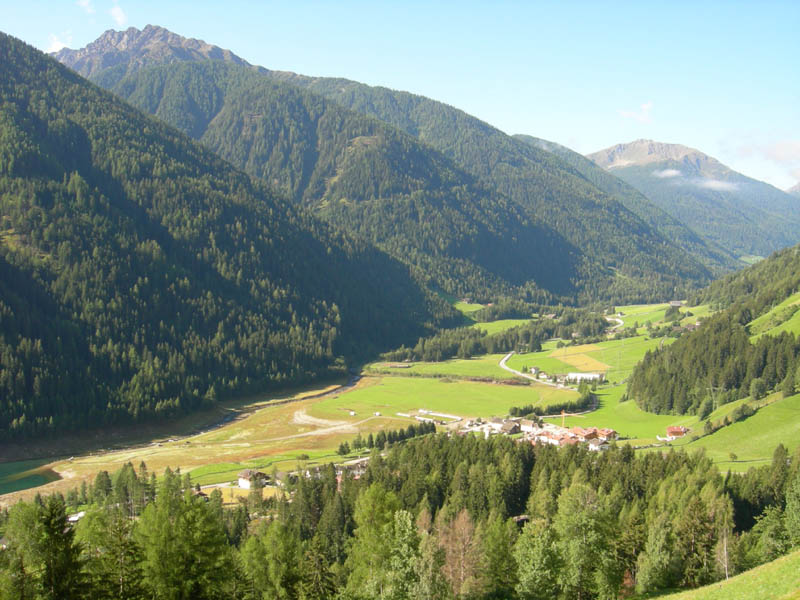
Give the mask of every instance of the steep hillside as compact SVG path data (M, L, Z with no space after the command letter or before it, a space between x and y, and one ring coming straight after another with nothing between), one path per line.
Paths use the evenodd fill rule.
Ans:
M418 148L435 148L445 155L445 164L461 175L453 184L460 189L469 181L468 195L480 197L486 211L506 196L521 208L501 208L506 215L521 210L521 219L538 225L540 236L552 229L546 248L557 248L559 243L564 250L540 254L541 246L520 242L518 254L505 253L507 263L533 256L541 264L541 256L568 256L567 274L559 277L571 280L573 292L582 300L605 298L630 299L661 298L683 293L685 283L704 281L711 276L706 268L555 156L514 139L459 111L424 98L339 80L316 80L291 74L244 68L276 83L288 82L316 93L304 96L318 98L319 93L361 114L376 117L422 141L411 154L425 154ZM193 130L190 124L174 123L200 138L235 163L253 172L262 171L262 176L281 168L290 173L303 161L276 163L264 170L271 156L252 156L251 147L274 149L289 141L281 155L292 156L296 144L321 147L320 156L311 157L312 172L326 146L337 147L338 141L321 135L304 142L304 129L294 123L306 116L293 113L296 103L280 104L291 108L266 113L262 108L251 110L246 102L260 101L244 92L236 103L239 114L221 115L218 123L209 122L209 128L225 125L225 130L212 135ZM186 92L154 86L142 64L158 65L160 53L171 61L182 52L180 44L172 50L131 52L136 58L127 61L127 75L113 87L123 96L158 114L160 102L184 107L173 114L184 113L194 100L173 100ZM394 157L384 155L390 145L353 143L353 137L344 144L370 156L359 156L352 169L361 182L352 189L364 191L365 174L374 170L369 163L376 162L381 176L406 178L403 170L416 167L407 163L409 152L394 152ZM370 210L366 220L351 212L337 219L362 229L375 239L384 236L386 230L377 231L373 225L397 219L396 212L411 214L419 208L388 194L375 198L378 202L355 210ZM421 178L414 181L416 187L399 190L408 196L436 192L444 199L454 197L453 189ZM420 255L419 265L425 264L430 251L419 252L416 241L408 243L408 231L386 248L403 248L403 257ZM469 261L456 270L467 274L472 267L468 263L490 255L493 246L468 241L476 250L455 259ZM74 52L61 52L60 58L103 83L103 71L93 72L76 60ZM425 226L438 245L452 246L448 232L426 222ZM331 207L323 195L329 191L323 184L309 189L312 203ZM285 124L280 127L294 132L287 140L272 137L275 119ZM211 106L220 99L204 87L198 93ZM112 31L98 40L98 46L114 45ZM259 134L239 139L247 131L241 114ZM340 173L319 178L340 186ZM538 276L537 284L553 291L560 289ZM551 273L564 273L564 264L549 269ZM396 190L379 182L377 192ZM455 205L464 205L465 193L461 191ZM276 177L269 182L285 183L287 178ZM490 275L495 267L481 264ZM360 200L349 191L348 200ZM326 135L336 134L339 128L332 128ZM423 223L417 218L416 231ZM140 95L142 87L151 90Z
M656 597L661 600L800 600L800 550L738 575L728 580L709 585L698 589Z
M429 326L452 314L448 306L424 295L404 266L368 245L332 231L178 132L144 115L18 40L0 35L0 249L0 439L166 415L192 409L233 393L256 392L274 384L304 381L343 370L346 360L417 337Z
M270 79L245 67L209 61L172 64L142 69L122 79L112 90L138 107L189 133L220 155L342 227L361 234L415 268L431 285L456 295L515 293L515 288L524 287L535 295L540 287L550 293L539 299L574 294L589 270L581 263L580 252L498 193L489 190L437 152L381 122L358 115L320 97ZM558 257L553 261L541 261L542 256Z
M800 201L795 197L762 182L751 179L732 170L707 155L688 147L645 140L638 140L628 144L622 144L588 155L594 162L633 186L665 211L704 237L713 241L736 255L766 255L800 241Z
M796 301L800 287L800 245L776 253L764 261L714 283L697 298L724 310L711 317L696 331L684 335L674 343L657 351L648 353L634 371L629 381L628 394L643 408L656 413L697 414L703 418L720 405L749 396L757 401L770 390L780 390L784 396L793 395L800 385L800 341L792 334L793 326L781 326L791 321L800 306Z
M374 87L343 79L307 77L290 73L270 72L271 77L297 85L323 95L350 109L382 120L405 131L445 154L467 171L501 192L549 224L574 245L603 260L606 265L616 270L630 287L649 278L651 289L664 289L665 275L670 270L681 278L696 281L707 277L708 271L696 259L667 240L615 198L602 191L557 155L513 138L464 112L442 103L409 93ZM593 292L602 293L599 286Z
M557 155L593 184L608 195L617 199L627 208L668 239L674 240L678 246L688 251L716 274L720 274L744 266L732 254L712 242L701 237L691 229L648 200L642 193L621 179L606 171L584 156L568 148L556 143L526 135L514 135L516 139Z

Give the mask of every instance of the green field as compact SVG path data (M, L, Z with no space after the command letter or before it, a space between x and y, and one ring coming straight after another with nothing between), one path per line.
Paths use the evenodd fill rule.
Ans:
M621 318L625 328L633 327L637 322L640 327L644 327L648 320L654 325L663 321L666 311L669 306L668 302L662 304L640 305L629 305L616 307L615 318L619 312L623 314Z
M455 359L439 362L424 362L410 363L410 366L391 366L395 363L372 363L365 368L365 372L369 373L384 374L401 376L420 375L432 377L443 376L466 377L484 377L500 379L515 379L516 376L500 368L498 364L504 354L492 354L469 359Z
M665 311L669 308L669 304L665 304L617 306L616 310L623 313L622 320L626 328L631 327L638 323L638 332L643 333L646 331L646 324L648 321L654 326L659 326L664 324ZM711 312L710 306L706 305L700 305L693 307L683 306L680 310L682 314L689 312L692 316L681 318L681 325L685 326L694 323L699 319L709 316Z
M325 399L313 405L309 412L312 416L325 419L363 418L377 411L386 417L419 409L424 409L467 417L505 416L511 407L531 404L544 406L577 398L577 392L542 385L518 386L464 382L449 382L437 379L402 377L374 378L369 384L346 394ZM348 417L348 411L355 411L356 417Z
M662 343L661 339L650 339L644 335L620 340L610 340L594 344L583 353L581 346L569 346L559 349L552 348L534 353L516 354L509 359L508 366L522 372L524 367L530 368L535 366L547 373L561 374L569 372L605 372L610 383L619 383L626 379L647 351L655 349ZM589 358L584 367L578 358L582 354ZM675 338L664 338L664 344L673 342ZM591 365L592 361L600 362L605 366ZM570 363L564 360L568 354Z
M688 440L680 442L676 441L673 445L690 450L703 448L710 457L723 468L742 471L753 465L768 463L771 459L774 448L781 442L792 453L800 444L800 394L785 398L780 398L758 410L754 415L745 420L732 424L694 442ZM726 405L711 414L712 421L719 419L731 410ZM732 452L737 455L737 462L731 462L728 455Z
M491 335L523 325L531 321L531 319L504 319L491 322L487 322L475 323L472 327L482 330L489 335Z
M556 374L577 371L579 370L555 358L549 356L551 350L536 352L521 354L515 354L510 358L506 364L511 368L521 372L528 370L533 367L537 367L546 373L551 374Z
M595 344L601 348L587 353L587 355L603 363L608 364L612 368L605 374L610 383L620 383L629 377L635 366L648 350L655 350L661 343L668 344L673 342L675 338L648 339L645 335L619 340L611 340Z
M792 295L766 313L753 320L748 324L748 328L752 336L756 338L767 333L776 335L784 331L800 335L800 292Z
M660 600L800 600L800 552L795 552L771 562L736 576L728 580L693 590L657 597Z
M571 427L575 426L586 427L590 426L611 428L617 431L620 436L629 439L631 444L638 445L656 443L656 435L666 436L666 426L679 425L690 427L697 424L697 418L692 416L657 415L643 411L632 401L621 402L620 399L625 391L625 386L616 386L598 390L597 394L599 405L598 410L579 417L566 417L566 426ZM560 425L561 419L556 419L552 421Z
M454 308L462 313L467 316L485 307L484 305L475 303L467 303L459 300L452 303Z

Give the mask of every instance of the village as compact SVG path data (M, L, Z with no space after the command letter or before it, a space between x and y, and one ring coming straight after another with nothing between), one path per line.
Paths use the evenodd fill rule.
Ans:
M486 421L480 419L467 421L465 425L457 431L457 435L482 434L487 438L493 435L511 435L522 434L517 440L523 443L553 445L561 447L572 445L585 444L590 451L600 451L608 449L611 442L617 439L617 432L612 429L591 427L585 428L575 426L571 428L544 422L540 419L512 418L493 418Z

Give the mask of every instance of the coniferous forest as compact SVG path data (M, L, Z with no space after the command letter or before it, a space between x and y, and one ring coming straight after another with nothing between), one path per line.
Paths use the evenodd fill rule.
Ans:
M366 243L317 221L182 135L136 111L25 44L0 35L0 54L4 75L0 84L0 212L2 216L0 254L0 440L176 414L212 404L221 398L345 372L346 361L414 339L453 318L452 308L422 288L405 266Z
M316 207L321 216L367 237L398 258L418 267L437 286L455 294L497 295L515 292L537 301L549 300L554 295L568 302L607 299L630 302L671 296L710 280L710 271L693 256L662 235L610 194L603 192L556 156L518 141L451 107L424 98L341 80L311 79L220 60L193 60L189 54L161 45L161 51L134 57L120 57L113 66L80 71L148 113L154 114L197 139L247 173L268 181L299 202ZM169 33L153 26L136 34L158 36Z
M345 471L339 478L333 465L286 475L281 493L265 501L259 484L234 508L223 508L222 491L204 497L186 476L168 471L159 480L141 463L137 471L130 463L113 475L100 471L93 484L59 495L18 503L2 516L8 549L0 554L0 590L9 598L327 599L566 598L617 598L624 590L644 592L695 587L726 578L800 547L800 456L789 457L780 445L770 465L752 469L745 475L723 475L701 453L635 454L629 446L597 454L574 446L564 450L520 444L506 437L483 439L431 434L373 450L366 472L357 477ZM67 524L67 514L83 506L85 514L73 527Z
M721 404L748 397L758 400L769 390L779 390L786 396L793 394L800 383L800 342L794 334L785 331L751 339L750 323L800 290L799 247L795 246L781 251L754 266L719 280L698 294L695 303L706 302L724 310L706 320L702 327L691 334L683 336L670 346L648 353L634 371L629 382L628 393L643 409L656 413L697 414L704 418ZM786 310L795 311L798 307L792 304Z

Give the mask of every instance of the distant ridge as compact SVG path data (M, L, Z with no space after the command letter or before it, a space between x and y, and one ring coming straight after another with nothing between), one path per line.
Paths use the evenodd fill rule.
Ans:
M495 232L521 246L519 254L504 252L506 264L530 259L546 266L553 257L567 257L572 269L550 268L562 280L552 292L567 292L580 302L608 299L638 301L681 295L679 290L707 282L713 275L697 256L663 235L616 198L600 189L557 155L526 144L457 109L423 97L340 79L315 78L234 64L281 87L281 94L298 87L306 89L305 99L266 109L263 96L246 97L247 88L238 87L239 99L227 109L228 93L220 88L174 86L176 72L165 73L181 60L204 66L223 63L183 49L191 43L154 28L139 33L136 44L118 42L118 37L104 34L111 53L127 52L135 55L106 70L89 69L89 46L81 63L74 54L61 52L59 59L138 106L193 135L239 167L270 182L287 182L292 189L315 181L318 195L304 193L303 202L337 216L336 221L376 239L385 236L381 230L399 216L408 225L410 216L418 224L390 244L406 259L419 260L425 243L437 251L455 249L469 262L500 254L498 247L472 227L458 227L462 240L456 244L424 215L436 216L440 212L424 210L415 191L441 187L440 182L452 182L441 201L461 203L458 178L482 189L480 211L496 212L503 198L516 206L505 212L515 222L517 213L553 240L561 239L562 250L539 252L538 244L526 252L521 237L510 238L500 229ZM372 143L371 135L336 134L335 119L319 121L325 128L316 128L319 111L329 111L328 105L315 104L320 96L362 116L360 127L377 119L411 137L427 148L428 164L452 164L451 172L461 171L456 179L416 168L412 178L397 144ZM333 166L347 165L346 169L314 179L312 166L343 141L349 150L334 159ZM186 107L207 111L209 131L185 122ZM412 182L417 189L406 188L402 207L385 191L397 189L391 182ZM98 44L93 64L102 64L106 45ZM324 195L333 186L339 189L338 198ZM307 119L300 105L315 106ZM449 269L450 283L464 277ZM419 145L408 156L423 156ZM300 170L313 176L307 180L297 174ZM431 150L442 155L434 160Z
M644 196L640 191L586 157L566 147L554 142L526 135L514 135L515 138L559 156L600 189L617 198L630 210L669 239L673 240L680 246L699 258L717 274L739 268L743 265L728 251L701 236L685 224L679 221Z
M764 256L800 241L800 202L797 197L763 182L746 177L698 150L681 145L640 139L629 143L616 145L588 155L589 159L633 186L666 212L701 235L737 256L752 255Z
M793 195L800 196L800 183L799 183L794 186L786 190L786 192Z
M640 139L626 144L621 144L587 155L597 165L606 169L612 169L634 165L643 165L667 161L677 161L692 165L698 168L710 169L722 166L719 162L697 150L683 145L663 143L652 140Z

